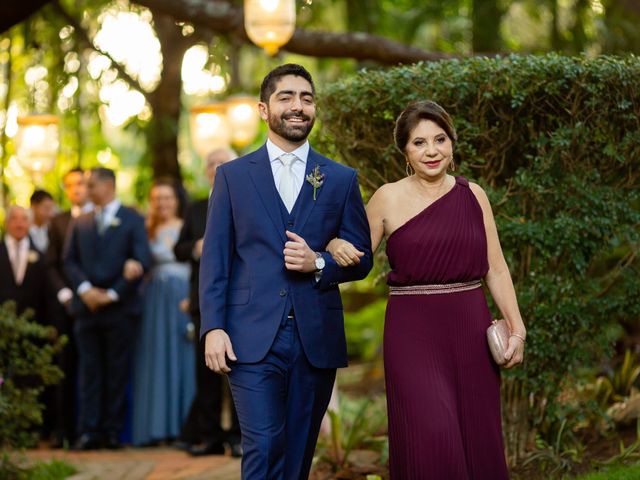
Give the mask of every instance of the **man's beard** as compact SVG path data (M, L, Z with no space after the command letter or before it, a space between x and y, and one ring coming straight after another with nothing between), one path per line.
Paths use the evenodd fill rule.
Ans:
M278 117L269 113L269 119L268 121L270 129L281 137L292 142L299 142L305 140L308 136L316 119L302 113L286 113ZM287 124L286 119L297 117L310 123L297 125L295 124Z

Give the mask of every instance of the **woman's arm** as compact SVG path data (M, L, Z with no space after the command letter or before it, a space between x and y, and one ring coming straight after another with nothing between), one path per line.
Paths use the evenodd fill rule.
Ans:
M371 237L372 253L375 253L380 244L384 234L383 212L385 192L385 186L383 186L374 193L366 207L366 213L371 232ZM358 250L349 242L339 238L335 238L327 245L326 249L334 259L338 265L342 267L351 266L359 263L363 253Z
M521 317L511 276L500 245L497 229L489 200L486 194L479 185L470 183L470 187L477 199L482 209L487 242L489 270L485 278L486 283L497 306L508 323L512 335L509 340L509 346L505 356L511 360L504 366L509 368L523 362L524 341L526 334L526 329Z

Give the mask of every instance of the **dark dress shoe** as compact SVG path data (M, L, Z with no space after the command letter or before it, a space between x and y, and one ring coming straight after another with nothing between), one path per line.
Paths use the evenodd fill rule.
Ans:
M233 457L238 458L242 457L243 451L242 452L242 447L240 441L235 441L229 443L232 458Z
M194 444L187 441L186 440L178 439L171 444L171 447L176 449L179 450L188 452L191 448L193 448Z
M226 444L227 444L231 452L231 456L237 458L242 457L241 436L237 433L233 433L229 432L227 436Z
M224 455L225 451L224 445L220 442L211 442L198 445L194 445L188 449L188 453L193 456L218 455Z
M119 439L119 435L115 433L109 433L106 437L104 444L104 447L108 449L114 450L121 449L123 446Z
M72 450L81 451L96 450L101 448L102 445L99 436L92 434L82 434L78 439L74 445Z

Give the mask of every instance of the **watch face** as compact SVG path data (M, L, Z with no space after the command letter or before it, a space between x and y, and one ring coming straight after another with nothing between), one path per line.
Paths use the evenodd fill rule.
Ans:
M322 270L325 266L325 261L323 257L317 257L315 261L315 265L317 270Z

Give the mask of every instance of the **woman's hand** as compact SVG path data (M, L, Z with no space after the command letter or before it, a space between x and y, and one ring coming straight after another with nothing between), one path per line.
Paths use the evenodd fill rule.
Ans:
M354 266L360 263L360 257L364 256L364 253L356 249L353 244L345 240L337 238L330 241L326 248L338 265L342 267Z
M144 270L141 263L133 259L128 259L124 265L123 272L123 276L127 281L131 281L136 280L144 274Z
M507 363L504 366L504 368L511 368L523 362L524 355L524 351L525 343L523 339L517 336L513 335L509 337L508 346L507 350L505 352L505 358L509 359Z

